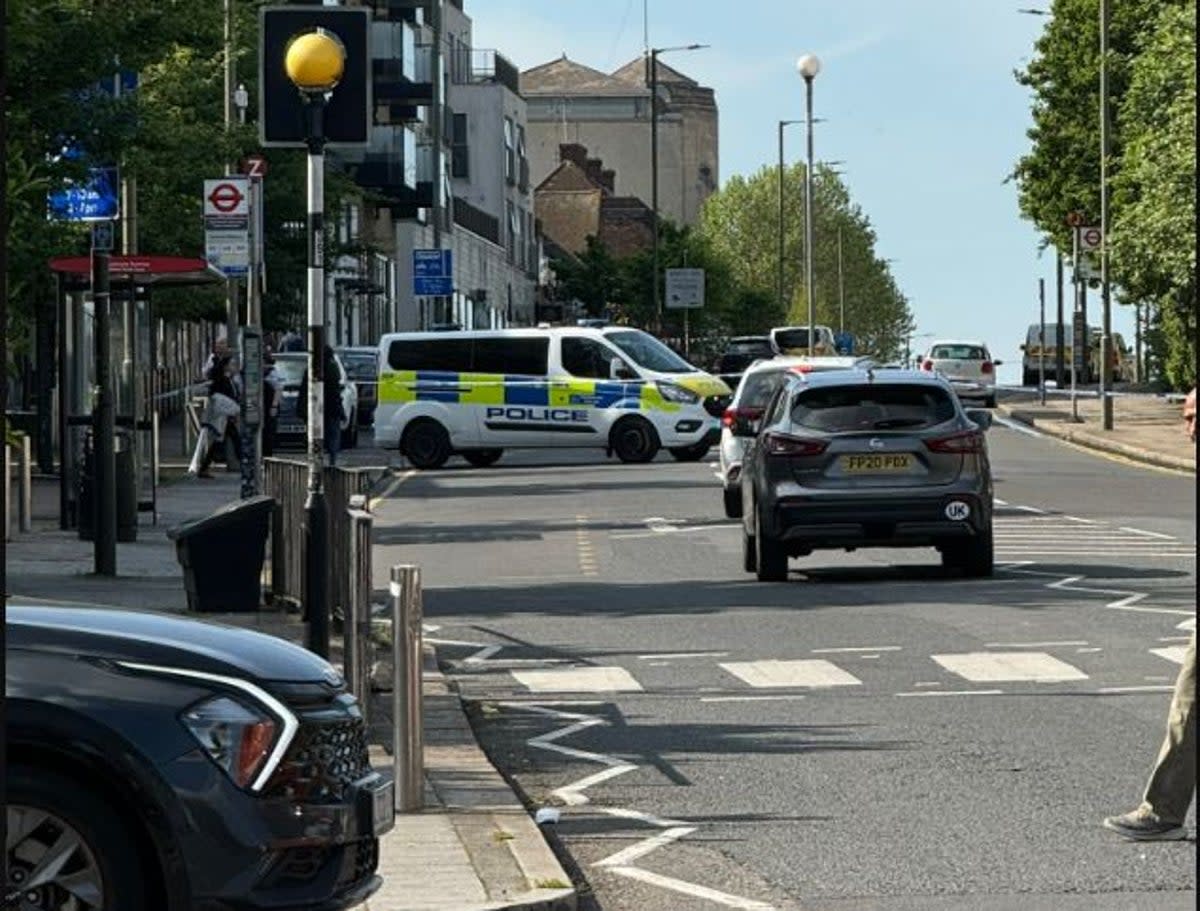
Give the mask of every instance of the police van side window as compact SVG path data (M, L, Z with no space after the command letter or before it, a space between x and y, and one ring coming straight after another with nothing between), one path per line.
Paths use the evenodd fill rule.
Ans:
M606 380L611 378L610 365L614 355L609 349L592 339L572 337L563 337L561 344L561 355L563 368L574 377Z
M391 343L388 353L388 363L391 370L427 372L468 372L471 368L471 348L469 339L423 339L419 340L396 340Z
M499 374L533 376L538 377L547 375L549 339L545 337L536 338L483 338L474 340L474 353L471 371L480 374Z

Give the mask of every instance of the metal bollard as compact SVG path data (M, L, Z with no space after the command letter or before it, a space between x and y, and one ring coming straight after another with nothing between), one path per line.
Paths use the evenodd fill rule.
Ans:
M389 588L391 599L394 670L393 697L393 750L396 809L399 813L420 810L423 805L423 718L422 695L422 606L420 568L414 565L392 566Z
M18 493L18 512L19 522L18 527L21 532L32 532L32 462L31 439L26 435L22 435L17 453Z
M359 495L350 497L348 516L350 523L349 596L343 627L345 676L353 693L358 700L364 720L369 723L368 709L371 691L371 669L373 661L373 650L371 642L371 595L372 591L371 536L372 518L366 507L366 497Z

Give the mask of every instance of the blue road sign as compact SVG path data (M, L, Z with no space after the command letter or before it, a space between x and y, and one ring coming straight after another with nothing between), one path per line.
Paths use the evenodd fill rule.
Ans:
M86 183L81 186L68 186L61 190L48 195L49 214L53 218L66 221L87 222L117 219L119 215L119 181L117 168L113 167L89 168L89 176Z
M414 295L419 296L447 296L453 294L453 273L452 250L419 249L413 251L413 267Z
M839 332L835 334L835 347L839 354L844 355L854 355L855 340L853 335L847 332Z

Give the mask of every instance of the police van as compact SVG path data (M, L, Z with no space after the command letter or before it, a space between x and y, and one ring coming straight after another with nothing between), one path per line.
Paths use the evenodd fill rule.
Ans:
M387 334L380 342L378 401L375 417L375 439L379 446L399 449L417 469L436 469L457 453L477 468L495 464L506 448L596 447L629 463L649 462L665 447L677 461L699 461L719 438L721 416L732 392L722 381L697 369L655 338L639 330L625 327L569 327L551 328Z

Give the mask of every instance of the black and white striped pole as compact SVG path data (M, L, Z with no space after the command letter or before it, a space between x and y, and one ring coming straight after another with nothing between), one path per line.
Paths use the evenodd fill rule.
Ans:
M307 120L307 229L308 389L307 414L308 444L308 484L305 508L304 549L305 578L304 597L308 623L308 649L323 657L329 656L330 607L328 593L328 510L323 489L324 459L324 379L326 335L323 214L325 129L324 112L327 97L340 80L345 68L345 48L333 32L320 28L294 36L286 51L285 64L288 77L302 93Z

